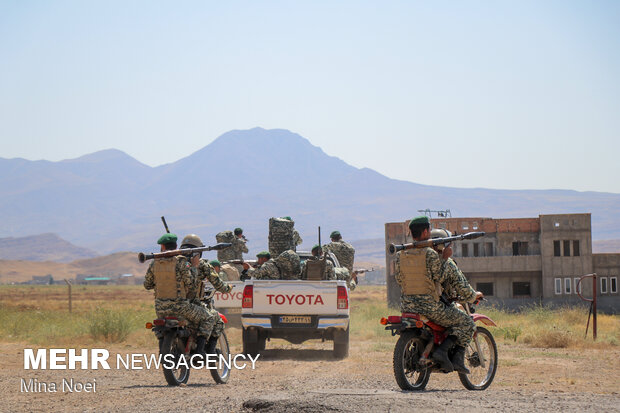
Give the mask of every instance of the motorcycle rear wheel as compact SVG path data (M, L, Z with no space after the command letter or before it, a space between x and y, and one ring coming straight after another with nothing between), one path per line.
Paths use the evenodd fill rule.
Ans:
M218 355L217 364L218 369L211 369L209 370L215 382L219 384L226 384L230 377L230 368L223 362L220 364L219 354L220 356L221 354L224 360L228 361L230 352L229 345L226 335L223 330L217 342L216 349L216 354Z
M473 339L466 349L464 358L466 366L470 370L470 374L459 373L459 379L467 390L484 390L489 387L496 373L498 364L497 347L494 339L491 333L486 329L478 326L474 338L477 336L480 347L480 355L478 352ZM485 367L481 366L481 357L484 357Z
M174 357L174 363L176 364L181 356L184 355L185 346L182 340L173 333L169 333L164 338L161 347L161 355L164 356L171 353ZM177 369L170 369L166 368L164 363L163 368L164 375L167 382L170 386L177 386L181 384L187 383L190 373L190 371L188 367L182 365Z
M394 350L393 363L394 373L397 383L402 390L406 390L417 391L424 390L430 378L431 371L427 368L419 369L418 362L422 356L425 345L424 341L412 332L403 332L400 336L397 342Z

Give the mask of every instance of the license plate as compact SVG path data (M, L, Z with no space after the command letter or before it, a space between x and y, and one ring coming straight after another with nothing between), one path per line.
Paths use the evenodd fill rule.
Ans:
M309 316L281 316L280 319L280 323L285 323L304 324L310 324L311 322L311 317Z

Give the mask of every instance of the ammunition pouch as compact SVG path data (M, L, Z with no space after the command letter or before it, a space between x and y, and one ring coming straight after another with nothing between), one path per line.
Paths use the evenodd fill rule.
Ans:
M430 279L426 265L426 248L421 249L414 249L402 251L400 255L401 286L403 295L429 295L433 297L435 301L439 301L439 296L434 282Z

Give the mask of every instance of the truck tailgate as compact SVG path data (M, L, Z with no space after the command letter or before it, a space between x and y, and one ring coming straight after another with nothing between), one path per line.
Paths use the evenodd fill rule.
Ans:
M214 294L214 299L213 304L216 309L221 309L236 308L241 309L242 304L244 281L227 282L235 287L228 293L222 293L218 291Z
M331 315L338 313L337 306L337 286L346 284L342 281L299 281L277 280L253 280L253 314L261 314L322 315L326 314Z

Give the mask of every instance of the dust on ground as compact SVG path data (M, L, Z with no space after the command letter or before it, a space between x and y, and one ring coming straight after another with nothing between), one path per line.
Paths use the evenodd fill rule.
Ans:
M495 380L485 392L465 391L456 374L433 374L425 392L401 392L393 378L391 349L376 351L370 341L351 342L351 356L338 362L332 358L331 343L309 342L302 346L295 346L280 340L273 340L258 360L256 369L233 370L228 385L216 385L207 370L192 370L187 386L168 387L160 370L117 370L113 362L115 354L156 353L154 339L152 347L135 347L130 344L106 346L110 351L111 370L23 370L23 349L32 346L16 343L0 343L0 390L4 396L0 411L145 411L298 412L433 411L463 410L468 409L505 412L524 411L620 411L620 350L615 348L603 350L557 349L549 350L532 348L519 344L498 343L499 365ZM40 382L62 382L63 378L78 381L96 381L96 393L30 393L20 392L21 379L35 378ZM241 353L240 330L233 328L228 330L234 353Z

